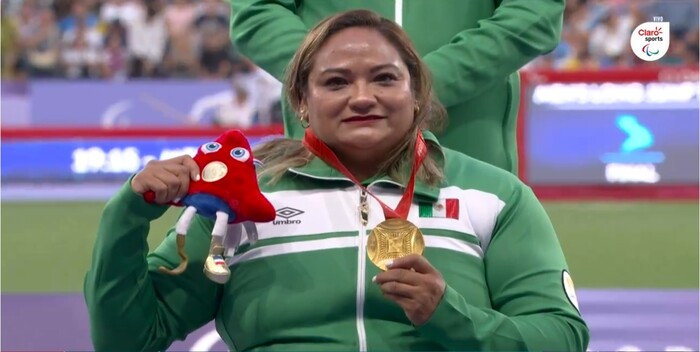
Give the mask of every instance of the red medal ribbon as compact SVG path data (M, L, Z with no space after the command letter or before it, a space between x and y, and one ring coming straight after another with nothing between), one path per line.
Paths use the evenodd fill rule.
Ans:
M303 145L310 151L325 162L337 169L379 202L383 209L384 213L386 219L398 218L407 219L413 197L415 185L415 177L418 170L427 155L427 145L422 136L420 130L417 134L414 155L414 161L409 180L406 189L395 210L393 210L373 194L366 189L349 171L342 163L331 149L322 141L316 137L310 129L306 129L305 135L302 141Z

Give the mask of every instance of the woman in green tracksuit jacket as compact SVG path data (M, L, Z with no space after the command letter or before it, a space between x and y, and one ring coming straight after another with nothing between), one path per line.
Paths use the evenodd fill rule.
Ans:
M257 65L282 81L284 70L310 27L327 15L354 8L372 9L387 18L393 19L406 30L431 71L436 94L449 113L448 128L438 135L442 145L517 174L518 166L516 123L520 98L520 81L517 71L531 60L554 49L560 40L565 0L290 0L230 0L232 8L231 37L238 50ZM295 115L285 106L283 111L286 136L301 138L304 132Z
M401 28L369 11L354 11L333 16L312 30L292 62L287 84L290 106L299 113L308 129L304 141L280 138L257 147L254 155L264 163L259 174L262 192L278 211L273 222L236 224L228 227L226 262L232 278L222 286L207 279L202 269L209 250L213 221L197 216L187 232L186 251L190 261L186 271L177 277L159 273L159 266L174 267L179 263L174 229L151 254L146 242L150 223L166 213L168 201L184 196L190 183L209 180L189 156L152 162L130 179L105 206L84 288L95 350L162 350L214 319L218 332L231 350L364 351L445 350L586 351L590 333L580 314L573 284L554 229L532 191L511 173L441 146L425 122L443 117L438 105L431 103L432 91L427 69ZM379 199L392 209L409 194L406 220L421 229L425 251L404 252L384 271L375 259L370 234L386 217ZM408 171L420 154L425 157L417 174ZM158 204L144 202L145 191L155 191ZM390 242L402 251L412 242ZM334 153L347 171L327 157ZM415 179L414 193L407 192L411 179ZM319 152L320 145L331 149L328 155Z

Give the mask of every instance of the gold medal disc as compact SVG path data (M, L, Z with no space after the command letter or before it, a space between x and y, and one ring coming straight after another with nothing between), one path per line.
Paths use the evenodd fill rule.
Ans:
M368 238L367 247L367 253L370 260L383 271L387 270L385 264L387 260L393 260L411 254L422 254L425 246L423 236L419 228L410 222L402 219L396 218L385 220L372 230Z
M214 161L207 164L202 171L202 179L207 182L214 182L219 180L223 178L227 173L227 166L222 162L218 161Z

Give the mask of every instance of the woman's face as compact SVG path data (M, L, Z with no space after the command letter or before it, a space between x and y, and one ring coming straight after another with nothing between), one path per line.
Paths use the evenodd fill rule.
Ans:
M350 156L360 157L369 153L387 153L402 141L411 128L414 117L414 95L411 88L411 77L399 53L380 33L368 28L352 27L339 32L327 40L316 54L308 79L308 87L302 100L301 108L308 112L309 126L316 136L337 152Z

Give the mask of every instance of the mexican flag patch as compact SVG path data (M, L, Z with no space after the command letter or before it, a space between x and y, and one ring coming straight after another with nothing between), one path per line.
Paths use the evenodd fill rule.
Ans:
M419 202L419 217L424 218L446 218L459 219L459 200L455 198L450 198L446 199L441 199L434 203Z

